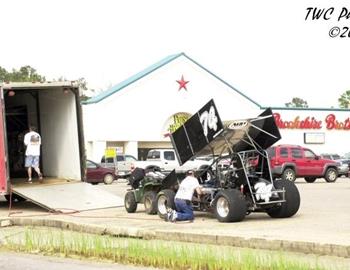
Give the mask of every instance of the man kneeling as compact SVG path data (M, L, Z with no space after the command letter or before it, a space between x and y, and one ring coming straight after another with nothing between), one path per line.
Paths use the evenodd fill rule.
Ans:
M201 187L196 177L194 177L194 173L191 169L187 174L186 178L182 181L177 192L175 196L175 202L176 210L169 209L166 219L172 222L178 221L193 220L194 218L193 210L191 201L195 190L199 196L201 193Z

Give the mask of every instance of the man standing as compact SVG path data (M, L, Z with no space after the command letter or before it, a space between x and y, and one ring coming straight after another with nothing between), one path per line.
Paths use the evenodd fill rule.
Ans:
M34 126L30 126L29 131L29 132L25 134L24 139L24 143L26 147L25 160L25 167L27 168L28 176L28 183L32 183L32 166L34 169L37 173L38 174L40 183L42 182L43 178L39 168L40 151L41 141L41 136L36 132L36 128Z
M195 190L199 196L202 192L201 191L201 187L196 177L194 177L194 173L191 169L187 174L186 178L182 181L177 192L175 196L175 202L176 210L172 210L168 211L167 218L170 222L189 220L193 220L194 218L192 205L191 201Z

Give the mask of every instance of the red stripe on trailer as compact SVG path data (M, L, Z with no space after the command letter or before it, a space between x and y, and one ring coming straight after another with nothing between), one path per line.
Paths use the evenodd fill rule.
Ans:
M4 110L4 98L1 86L0 85L1 94L1 98L0 119L0 194L6 194L7 192L7 182L6 171L7 167L6 160L5 154L6 156L5 147L5 141L6 135L5 137L4 122L4 114L3 116Z

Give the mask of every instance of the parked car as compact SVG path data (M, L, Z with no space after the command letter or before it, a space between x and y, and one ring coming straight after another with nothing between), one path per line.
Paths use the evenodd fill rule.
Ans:
M112 157L107 157L106 159L104 155L103 158L102 156L100 165L103 167L110 168L116 171L116 174L121 178L130 176L131 172L135 167L135 162L136 164L137 160L134 156L125 154L117 154L114 158Z
M268 152L272 174L274 178L281 178L286 180L295 181L296 177L304 177L307 183L313 183L318 178L324 178L328 182L335 182L338 176L338 169L339 163L333 160L328 159L324 159L317 155L312 150L296 145L278 145L268 149Z
M135 167L142 168L148 170L152 169L167 173L171 172L174 168L178 172L185 172L189 170L203 170L209 167L212 163L212 159L205 157L204 159L198 158L192 158L180 166L179 162L174 149L152 149L148 152L146 161L139 161L135 163Z
M103 183L107 184L111 184L112 182L118 178L116 174L114 169L102 167L101 165L90 160L86 160L86 182L93 184Z
M338 170L338 176L348 176L350 167L350 160L348 159L342 158L340 155L336 154L321 154L320 156L325 159L330 159L335 161L339 163Z

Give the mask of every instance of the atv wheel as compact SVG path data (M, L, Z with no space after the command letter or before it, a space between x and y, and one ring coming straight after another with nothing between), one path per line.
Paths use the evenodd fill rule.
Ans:
M294 170L290 168L288 168L284 170L282 175L282 179L285 180L287 180L293 182L296 180L296 174Z
M114 180L114 178L112 174L106 174L103 179L104 184L109 185L110 183L111 185Z
M314 177L305 177L305 181L308 183L312 183L316 181L315 180L318 178Z
M214 211L217 219L221 222L237 222L243 220L247 212L247 205L245 200L242 194L238 190L232 189L230 190L224 190L219 192L216 197L214 204Z
M144 198L144 204L145 210L147 214L156 214L157 212L157 205L156 201L157 193L154 191L149 191L145 193Z
M335 182L337 178L337 170L333 168L328 168L325 174L325 180L328 182Z
M267 209L267 214L273 218L285 218L290 217L297 213L298 210L300 205L300 195L298 190L296 186L293 182L286 180L281 179L274 182L274 185L276 189L280 190L284 189L285 191L285 198L286 202L281 203L281 205L275 206L269 209ZM278 193L279 198L283 200L283 193Z
M128 191L125 196L124 200L124 204L125 208L128 213L133 213L135 212L137 208L137 204L135 196L133 191Z
M167 212L167 208L175 209L175 204L174 200L175 196L175 192L174 191L169 189L165 189L165 190L160 191L157 196L156 203L157 201L157 212L160 218L164 219L166 216Z

